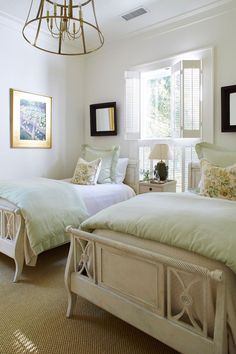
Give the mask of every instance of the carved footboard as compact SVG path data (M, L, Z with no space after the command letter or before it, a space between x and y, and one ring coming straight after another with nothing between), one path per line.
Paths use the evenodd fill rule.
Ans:
M225 297L225 283L222 271L216 270L210 271L206 268L175 259L144 249L139 248L95 234L91 234L70 228L67 229L71 234L71 245L65 273L65 282L68 293L68 304L67 317L71 316L78 294L166 344L183 353L206 353L223 354L227 353L227 347ZM212 295L212 285L215 290L215 309L213 318L209 319L209 300ZM197 289L197 298L193 293Z
M22 271L24 263L24 242L23 238L24 222L20 213L20 209L13 209L6 207L1 207L0 210L0 252L5 254L10 257L14 259L16 268L13 282L15 282L18 280Z

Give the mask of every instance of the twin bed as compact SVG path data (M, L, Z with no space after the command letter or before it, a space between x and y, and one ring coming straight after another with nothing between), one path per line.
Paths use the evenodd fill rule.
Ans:
M236 302L235 298L236 288L236 260L235 256L236 242L235 232L236 228L235 220L236 202L202 197L195 194L149 193L144 195L139 195L123 203L110 207L85 221L79 230L68 227L71 237L71 245L65 273L65 282L68 293L68 318L72 315L78 294L182 353L231 354L236 353ZM189 174L192 187L196 187L199 180L199 169L195 164Z
M19 199L18 207L6 198L0 198L0 252L14 259L16 268L14 278L14 282L19 281L24 264L32 266L36 264L37 256L42 252L46 250L70 241L68 235L64 235L64 231L69 222L70 214L75 214L70 218L74 223L74 227L79 226L79 223L86 218L111 205L129 199L135 195L136 183L137 165L135 161L130 161L127 167L125 183L113 184L79 185L68 183L71 180L57 181L58 184L61 189L61 193L65 193L65 197L68 195L64 189L68 186L72 191L74 198L68 201L70 207L67 211L67 216L63 210L65 201L63 194L56 196L50 194L50 190L54 188L55 181L44 179L37 179L41 183L47 184L44 189L39 189L35 192L39 194L45 194L41 201L41 205L37 205L39 199L33 200L26 187L31 181L23 181L26 185L23 195L28 209L32 215L31 220L39 222L35 226L30 219L29 211L25 216L24 211L26 206L19 207L21 200L15 191L14 199ZM46 227L46 231L51 227L50 223L53 222L53 217L56 219L54 223L55 230L49 230L52 236L49 240L45 239L39 244L36 235L42 233L42 229ZM56 207L58 203L62 210L58 215L52 213ZM10 187L5 188L5 196L12 195ZM25 218L28 218L28 231L26 225ZM58 231L58 235L53 235ZM4 189L2 184L1 191ZM73 202L73 208L70 206ZM59 224L60 228L57 228Z

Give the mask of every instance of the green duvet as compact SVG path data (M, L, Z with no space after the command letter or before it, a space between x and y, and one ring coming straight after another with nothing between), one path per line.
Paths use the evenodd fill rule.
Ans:
M108 229L129 234L146 239L154 240L166 244L200 254L214 260L224 263L236 273L236 202L220 199L207 198L192 194L184 193L177 194L173 193L149 193L139 195L129 200L110 207L100 212L82 223L81 230L90 231L97 229Z
M71 225L78 227L83 220L87 217L87 212L83 201L70 184L65 182L43 178L33 178L33 179L13 181L0 181L0 197L8 200L20 208L22 216L24 217L27 234L32 251L36 255L46 250L57 246L68 241L68 236L65 231L66 226Z

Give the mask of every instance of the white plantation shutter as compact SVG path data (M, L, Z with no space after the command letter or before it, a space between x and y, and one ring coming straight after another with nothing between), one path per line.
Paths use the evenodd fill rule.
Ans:
M201 60L183 60L172 67L172 97L173 107L172 111L173 123L173 133L174 137L185 138L201 138L201 123L202 119L201 98L202 79L201 68Z
M184 60L186 61L182 61L183 79L183 138L200 138L201 134L201 72L201 60L196 60L188 61Z
M173 160L169 160L169 177L170 179L174 179L178 182L176 188L177 192L183 192L188 190L188 168L190 163L192 162L196 162L199 160L198 159L194 146L174 145L173 147L172 145L173 156Z
M145 171L149 170L150 172L150 177L153 178L153 160L150 160L149 157L151 151L151 147L149 146L140 146L139 149L139 179L141 180L144 178L143 171Z
M134 71L126 71L125 74L125 140L135 140L140 138L140 72Z

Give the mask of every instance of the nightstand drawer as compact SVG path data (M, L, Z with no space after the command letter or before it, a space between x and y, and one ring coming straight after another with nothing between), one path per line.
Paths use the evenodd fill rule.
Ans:
M140 185L139 189L139 193L155 192L163 192L163 188L158 188L158 186L152 186L144 185L146 186L142 185L142 186Z
M176 181L172 180L174 181L170 181L163 183L158 184L145 182L140 182L139 185L139 192L140 194L144 193L153 192L176 192Z

